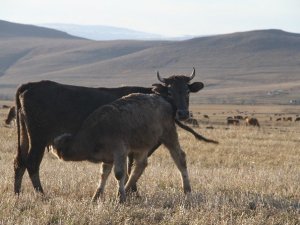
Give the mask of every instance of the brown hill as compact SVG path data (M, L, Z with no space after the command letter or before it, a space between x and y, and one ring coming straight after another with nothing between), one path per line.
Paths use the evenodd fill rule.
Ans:
M207 87L201 92L194 96L192 100L197 102L254 103L287 103L291 99L300 99L300 35L277 30L261 30L197 38L185 41L94 41L71 38L31 37L19 35L10 38L0 38L0 95L11 97L16 86L21 83L34 80L49 79L61 82L93 86L118 86L124 84L149 86L156 81L155 71L159 70L164 77L176 73L190 73L193 66L196 67L197 79L203 81Z

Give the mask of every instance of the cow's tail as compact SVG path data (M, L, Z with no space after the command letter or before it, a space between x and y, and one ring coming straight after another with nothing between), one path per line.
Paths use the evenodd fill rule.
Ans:
M16 106L16 116L17 132L17 137L18 141L17 139L18 149L18 155L21 155L21 135L20 128L21 130L20 123L21 123L20 118L20 113L21 107L20 98L21 88L18 88L16 92L15 100Z
M26 169L26 159L28 151L28 148L24 150L24 146L23 148L21 141L22 129L22 124L24 124L22 120L21 114L22 108L21 100L20 100L25 87L22 86L17 89L15 99L16 109L16 113L17 133L17 145L18 143L17 150L17 154L14 160L14 170L15 174L14 185L14 190L15 194L19 194L21 188L22 178Z
M175 123L180 127L185 130L193 134L194 135L196 139L210 143L219 144L219 142L214 140L208 139L203 136L199 134L190 127L180 122L179 120L175 119Z
M23 108L21 101L22 95L30 88L29 84L23 84L17 89L15 99L16 109L15 107L16 114L17 134L18 153L17 157L19 161L19 163L24 163L25 158L27 157L28 151L29 150L28 148L24 149L25 148L20 145L22 145L21 141L22 131L24 128L26 131L26 127L22 127L22 126L26 126L26 122L25 122L23 117L21 117ZM29 135L27 134L22 134L25 135Z

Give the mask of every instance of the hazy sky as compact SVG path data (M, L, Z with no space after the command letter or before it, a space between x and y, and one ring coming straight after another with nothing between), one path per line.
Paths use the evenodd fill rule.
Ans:
M137 30L160 34L168 36L187 35L196 35L217 34L258 29L263 29L274 28L292 32L300 33L300 0L126 0L37 0L0 0L0 19L14 22L34 24L49 23L65 23L95 25L105 25L129 28Z

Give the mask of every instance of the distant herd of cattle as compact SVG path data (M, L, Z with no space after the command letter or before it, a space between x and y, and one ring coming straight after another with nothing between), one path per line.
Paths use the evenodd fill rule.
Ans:
M157 71L157 78L161 83L152 85L153 87L92 88L60 84L52 81L33 82L21 85L16 92L16 106L10 108L5 124L9 124L16 119L18 139L17 155L14 161L14 193L19 194L21 190L22 179L26 169L36 192L44 193L40 179L40 166L45 149L52 149L55 155L66 161L81 161L102 162L101 179L92 200L96 200L103 195L107 179L113 167L115 176L119 184L118 192L120 202L126 201L126 192L137 192L137 182L147 165L147 159L162 144L167 148L181 175L184 193L189 193L191 189L185 156L185 152L181 149L175 124L194 135L196 139L211 143L218 144L218 142L203 137L183 122L199 127L198 121L189 113L189 94L201 90L204 86L202 82L189 83L195 77L195 68L190 76L180 75L174 75L167 78L162 78ZM236 116L227 118L227 125L238 125L242 119L247 125L254 126L261 126L256 118ZM128 158L128 166L126 171L126 158ZM209 119L208 114L203 117ZM127 173L129 177L126 183ZM136 166L132 169L134 162Z
M246 126L254 126L261 127L257 118L245 116L245 117L238 115L237 116L230 117L232 116L226 118L227 124L228 125L240 125L242 120ZM15 106L2 105L2 109L3 108L9 109L5 121L4 121L6 125L10 125L12 122L16 120L16 110ZM199 127L199 122L197 119L193 118L193 114L191 113L190 112L190 117L184 121L187 124L189 124L195 127ZM294 120L293 117L289 116L290 117L278 117L274 120L276 121L288 121L293 122L291 121L299 122L300 120L300 116L298 115L297 114ZM203 118L209 119L209 115L203 114ZM272 117L270 117L270 121L274 121ZM282 115L280 114L275 114L275 116Z

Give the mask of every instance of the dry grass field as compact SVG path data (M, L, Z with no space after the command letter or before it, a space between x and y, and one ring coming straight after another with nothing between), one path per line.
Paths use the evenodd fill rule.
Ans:
M186 153L192 188L192 194L184 196L181 186L180 175L166 150L161 146L149 160L149 165L139 181L140 198L130 197L125 204L120 205L115 195L117 188L117 184L112 175L108 182L105 199L95 204L91 203L91 198L98 182L100 165L84 162L73 163L60 161L46 151L41 167L41 178L46 193L45 197L35 194L27 174L24 175L22 194L17 198L13 193L13 160L16 153L16 127L5 127L2 122L8 109L0 109L0 211L0 224L182 224L300 224L300 122L281 121L275 122L276 117L291 116L295 119L297 113L300 113L300 107L293 106L272 106L198 105L192 107L195 117L200 123L200 127L195 129L206 137L219 140L219 145L208 144L196 141L193 136L178 128L181 144ZM245 114L246 110L248 115L254 115L260 122L261 128L241 126L227 126L225 117L240 114ZM203 113L209 115L209 119L203 117Z

